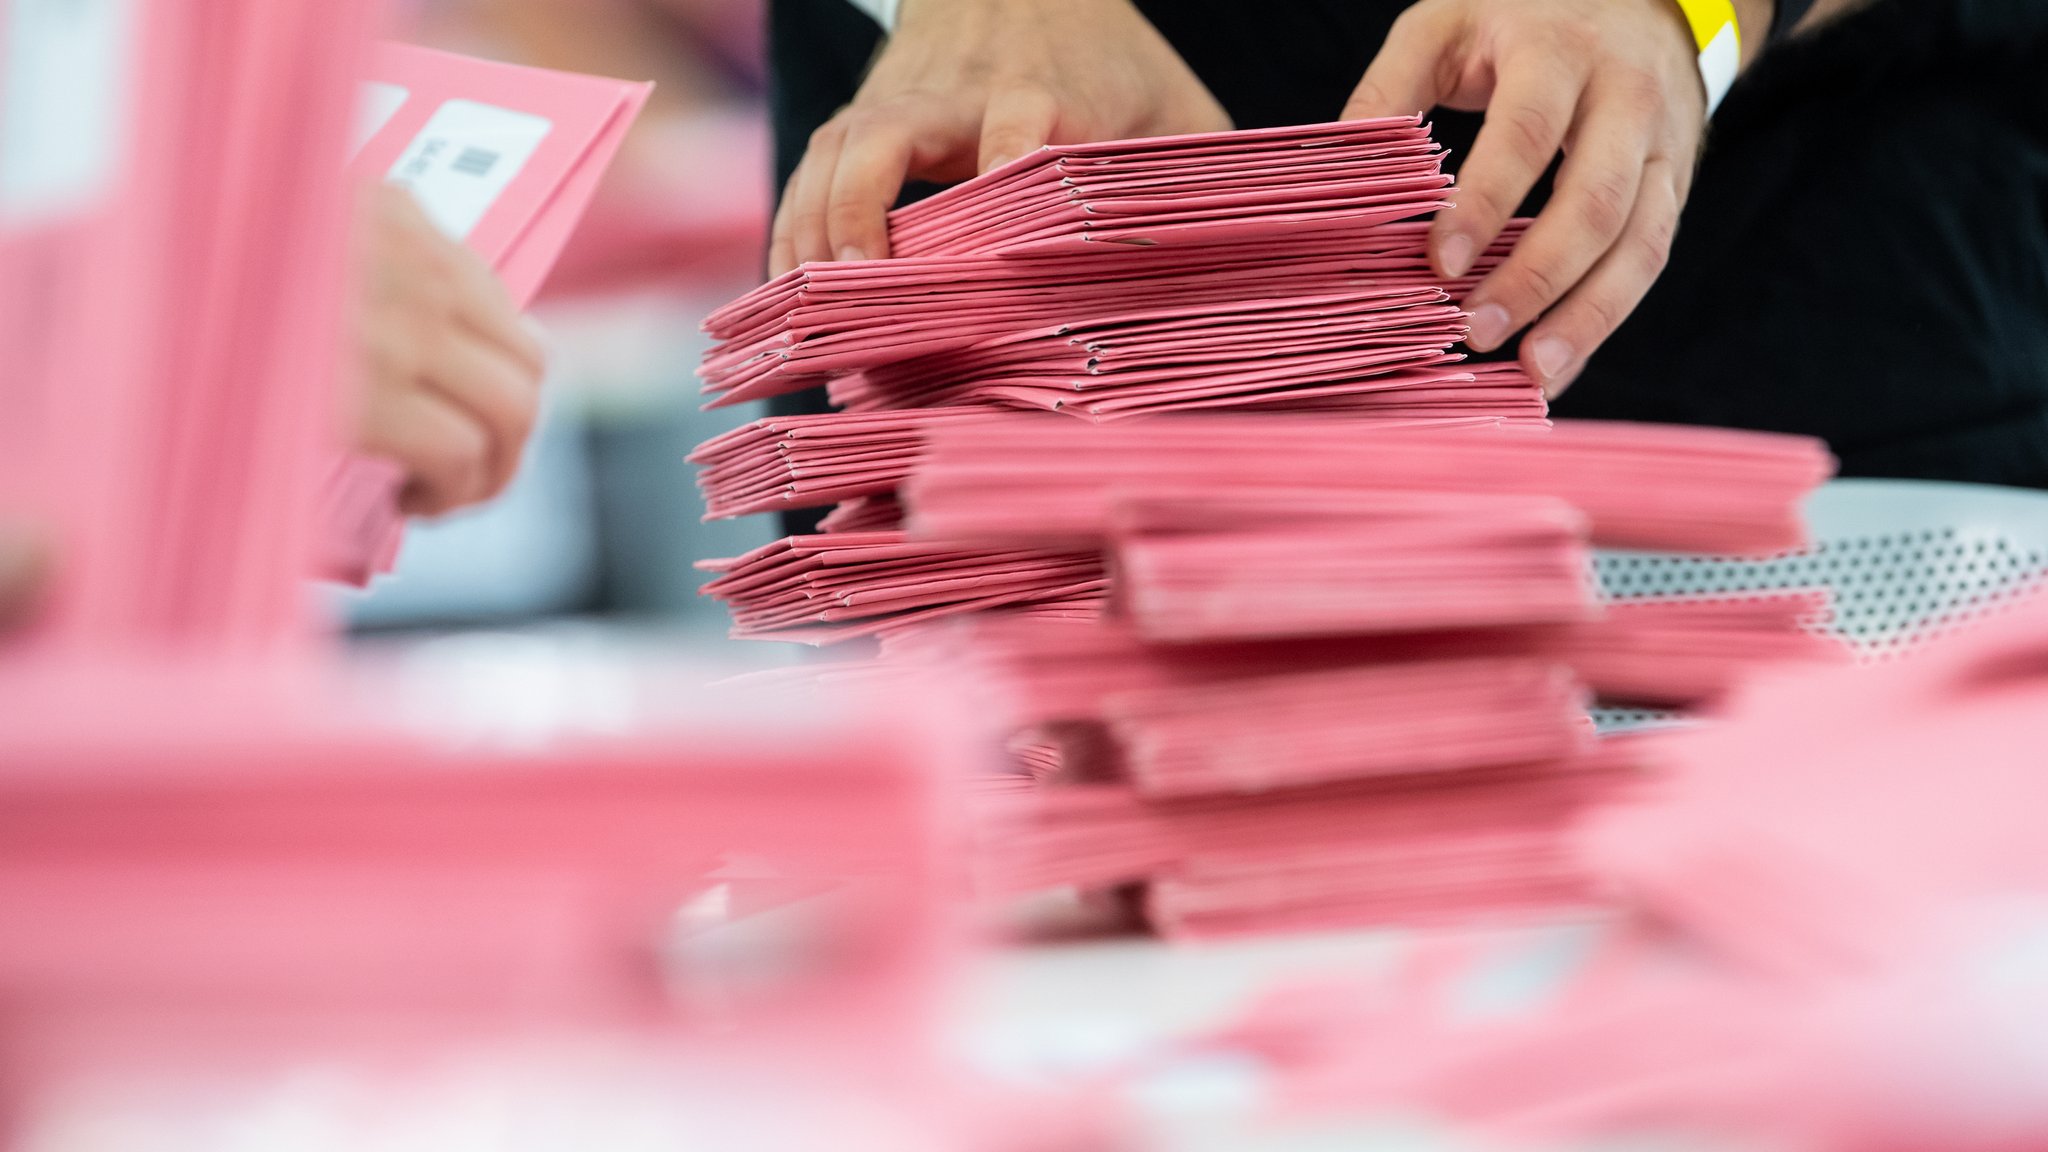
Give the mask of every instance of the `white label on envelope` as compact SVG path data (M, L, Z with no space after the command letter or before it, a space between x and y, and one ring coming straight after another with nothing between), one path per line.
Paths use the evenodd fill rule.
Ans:
M110 191L118 177L129 134L129 81L136 14L134 0L0 0L5 25L0 27L0 226L18 227L65 214L90 210Z
M467 100L451 100L441 105L387 174L390 181L410 188L429 218L451 238L466 239L530 159L553 127L545 117Z
M355 156L376 136L407 101L410 94L408 90L396 85L375 81L364 83L359 94L354 137L350 149L350 156Z

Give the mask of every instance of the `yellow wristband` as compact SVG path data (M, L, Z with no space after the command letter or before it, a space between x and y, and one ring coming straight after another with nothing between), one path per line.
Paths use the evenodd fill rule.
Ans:
M1685 15L1698 49L1698 65L1705 88L1707 116L1711 117L1736 77L1741 60L1740 35L1735 9L1731 0L1674 0Z

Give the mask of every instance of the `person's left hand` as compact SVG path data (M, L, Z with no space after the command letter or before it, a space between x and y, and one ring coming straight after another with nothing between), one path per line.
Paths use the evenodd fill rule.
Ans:
M1461 277L1500 230L1561 150L1566 154L1548 204L1507 261L1469 294L1464 305L1473 314L1469 346L1488 352L1535 322L1520 348L1520 360L1553 397L1574 379L1589 356L1637 305L1665 264L1691 182L1705 121L1705 96L1687 20L1673 0L1421 0L1402 14L1344 110L1345 119L1425 113L1435 105L1485 113L1484 125L1461 172L1454 208L1440 212L1432 230L1433 261L1445 277Z

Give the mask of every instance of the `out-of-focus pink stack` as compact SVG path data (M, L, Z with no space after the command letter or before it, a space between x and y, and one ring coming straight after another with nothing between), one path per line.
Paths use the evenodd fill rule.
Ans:
M974 671L1021 777L991 784L981 863L991 891L1139 886L1153 927L1190 934L1402 920L1584 901L1593 895L1564 844L1576 816L1632 779L1628 746L1599 744L1586 710L1595 693L1641 704L1698 704L1754 663L1838 654L1811 630L1828 606L1810 593L1739 602L1600 603L1589 552L1597 545L1759 555L1803 544L1800 502L1833 468L1824 447L1803 438L1638 425L1549 426L1539 392L1514 365L1466 365L1454 349L1466 319L1452 300L1512 251L1512 227L1463 282L1439 282L1425 259L1426 214L1451 194L1423 124L1406 119L1045 150L891 216L895 260L804 266L715 313L703 375L713 407L824 385L845 412L761 420L704 444L695 455L712 517L835 505L822 532L707 565L743 636L825 642L879 635L884 663L934 659Z
M1030 735L1038 791L992 797L985 880L997 891L1141 884L1148 921L1166 933L1200 934L1412 920L1589 902L1599 897L1568 845L1584 810L1631 784L1632 745L1596 739L1585 709L1596 694L1637 703L1699 704L1763 661L1838 657L1835 643L1807 630L1826 603L1809 592L1756 600L1599 602L1587 563L1592 544L1758 554L1801 544L1800 500L1830 472L1828 454L1809 440L1718 431L1565 424L1549 429L1363 429L1303 417L1170 417L1104 429L1047 418L936 427L904 495L911 529L986 546L1094 547L1107 557L1113 618L1091 623L985 620L943 636L901 638L886 651L944 653L982 670L1005 720Z
M950 745L892 703L823 692L792 721L788 698L712 692L713 671L537 653L533 643L451 639L384 662L332 652L304 603L322 483L333 476L350 186L341 171L373 6L310 0L137 0L8 6L0 84L8 168L0 177L0 521L45 534L53 587L24 630L0 639L0 1148L115 1142L137 1148L502 1145L507 1130L474 1113L478 1090L519 1098L535 1126L507 1125L529 1147L963 1148L995 1143L926 1042L934 963L931 758ZM545 262L574 212L497 226L515 269ZM560 1077L507 1070L566 1062L614 1094L578 1113ZM305 1071L329 1085L364 1076L325 1117L303 1111ZM448 156L451 139L424 141L463 179L484 179L512 156ZM432 1098L444 1109L402 1137L391 1113ZM529 123L524 137L586 155L593 142ZM462 103L415 107L414 128ZM633 1124L681 1105L651 1136ZM614 112L618 85L584 93Z
M56 567L37 639L53 649L102 650L132 643L273 649L305 640L305 610L297 579L314 547L313 512L334 423L348 189L334 177L345 146L369 6L237 0L149 0L87 7L19 6L10 21L7 73L9 169L0 196L0 513L42 531Z
M1576 840L1587 866L1622 909L1580 962L1544 971L1531 950L1425 945L1389 980L1350 973L1278 989L1219 1044L1269 1061L1282 1110L1355 1113L1394 1108L1477 1126L1518 1143L1577 1145L1658 1131L1730 1146L1826 1150L2031 1148L2048 1141L2048 1069L2038 1042L2047 1012L2048 867L2035 818L2048 796L2038 754L2048 702L2048 599L2031 600L1892 663L1848 668L1771 670L1746 678L1713 726L1660 736L1645 750L1663 771L1655 784L1592 815ZM1460 990L1520 967L1525 994L1482 1014L1462 1010Z
M31 1134L56 1121L49 1109L82 1091L103 1092L110 1115L181 1100L151 1147L176 1147L231 1085L245 1092L312 1058L378 1078L424 1062L480 1060L499 1069L527 1057L626 1060L648 1079L620 1104L675 1109L672 1126L716 1121L742 1133L770 1117L769 1074L832 1110L830 1092L854 1090L932 1147L962 1147L960 1096L933 1088L921 1005L934 973L931 757L946 743L878 701L858 708L842 693L817 693L792 721L787 699L706 688L706 670L530 651L487 659L420 655L378 663L263 665L219 661L18 663L0 674L0 921L0 991L13 1121ZM753 1075L754 1101L693 1094L690 1068L701 1060ZM856 1147L926 1146L856 1131ZM747 1146L815 1147L816 1128L806 1138ZM397 1096L364 1098L374 1113Z

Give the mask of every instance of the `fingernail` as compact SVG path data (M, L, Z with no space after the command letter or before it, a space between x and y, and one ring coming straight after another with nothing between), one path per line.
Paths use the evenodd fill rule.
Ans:
M982 170L984 174L1002 167L1018 159L1018 155L1001 155L989 162Z
M1441 270L1446 277L1454 279L1464 276L1470 268L1473 258L1473 243L1467 236L1454 234L1443 241L1439 246L1438 257Z
M1490 351L1499 346L1511 333L1512 319L1505 308L1496 304L1485 304L1477 308L1472 315L1466 343L1476 351Z
M862 261L868 258L862 249L855 245L847 245L840 248L838 252L838 260L843 262Z
M1565 340L1554 336L1540 338L1534 342L1531 352L1533 364L1540 378L1547 383L1556 380L1571 364L1573 357L1572 349Z

